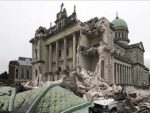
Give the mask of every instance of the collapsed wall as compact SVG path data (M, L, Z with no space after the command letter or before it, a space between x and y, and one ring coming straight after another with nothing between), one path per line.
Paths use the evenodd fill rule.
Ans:
M109 21L105 18L104 17L100 19L96 18L90 20L86 22L81 25L80 35L79 42L77 50L77 60L76 65L80 67L95 73L97 77L98 78L102 78L112 83L114 83L114 67L113 58L112 54L114 50L113 49L113 41L114 35L111 29L111 25Z

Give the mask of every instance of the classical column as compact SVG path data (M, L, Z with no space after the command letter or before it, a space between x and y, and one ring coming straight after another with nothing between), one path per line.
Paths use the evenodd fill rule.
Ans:
M127 75L127 86L129 83L129 78L128 67L129 69L128 65L126 69Z
M122 77L123 73L123 68L121 64L120 66L120 83L123 84L122 79L123 79L123 75Z
M129 82L131 81L130 78L131 80L130 73L130 67L128 67L128 78L129 76L128 84L132 84Z
M49 44L49 72L52 72L52 44Z
M125 82L125 76L124 65L122 65L122 84L126 83Z
M125 65L123 65L123 83L125 86L126 82L126 74L125 69Z
M126 83L127 80L126 73L127 75L126 70L126 66L124 66L124 81L123 79L125 86L127 82Z
M67 40L68 39L64 38L64 70L68 69L67 68Z
M131 66L129 69L129 75L130 79L129 83L132 84L131 82L132 80L131 70Z
M76 36L74 32L73 34L73 69L75 69L76 65Z
M122 81L121 80L121 79L122 67L120 63L119 75L120 83L120 85Z
M126 73L127 75L126 70L126 66L124 66L124 81L123 79L125 86L127 82L126 83L127 80Z
M118 84L120 84L120 71L121 67L120 69L120 64L118 64Z
M130 67L128 67L128 84L130 84Z
M114 79L116 85L116 63L114 63Z
M58 52L59 44L57 39L56 44L56 71L58 71Z
M125 66L125 83L127 86L128 82L128 75L127 70L127 66Z
M120 83L119 82L118 79L119 73L118 75L119 71L118 73L119 68L118 67L118 63L116 63L116 84Z
M126 68L126 80L127 78L126 82L127 86L129 83L129 76L128 69L128 65Z

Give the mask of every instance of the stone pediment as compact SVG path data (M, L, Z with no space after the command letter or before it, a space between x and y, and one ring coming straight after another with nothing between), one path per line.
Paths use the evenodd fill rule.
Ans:
M138 48L142 50L143 51L145 51L144 47L142 42L141 42L127 46L127 49Z
M139 43L139 48L141 48L144 52L144 47L142 42Z

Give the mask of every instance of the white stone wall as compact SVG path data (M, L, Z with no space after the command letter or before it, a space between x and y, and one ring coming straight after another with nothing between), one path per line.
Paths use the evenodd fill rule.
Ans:
M128 57L130 58L133 63L137 63L144 64L144 58L143 54L144 54L141 50L137 48L132 48L134 49L129 49L127 52Z

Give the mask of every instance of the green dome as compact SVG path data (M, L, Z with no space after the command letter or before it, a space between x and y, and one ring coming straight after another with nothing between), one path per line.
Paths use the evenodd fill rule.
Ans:
M112 21L112 25L113 23L112 27L115 29L127 29L128 31L128 27L126 22L122 19L118 17L116 17L116 19Z

